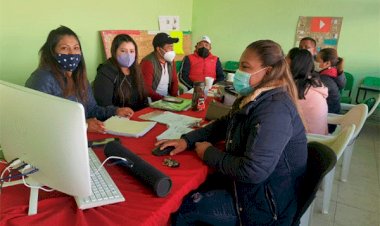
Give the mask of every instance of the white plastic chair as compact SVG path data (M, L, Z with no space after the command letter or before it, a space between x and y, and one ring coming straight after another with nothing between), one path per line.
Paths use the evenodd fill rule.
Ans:
M363 104L359 104L352 107L347 113L343 115L329 114L328 117L328 123L331 124L339 125L338 130L347 126L355 123L355 130L353 135L343 155L342 170L341 177L341 181L346 182L348 177L349 170L351 159L352 154L356 139L360 132L366 120L368 113L368 109L367 105Z
M335 153L338 161L342 156L354 133L356 127L355 124L351 124L344 127L334 135L307 134L308 142L314 141L319 142L326 145L332 149ZM335 171L335 166L324 178L323 192L323 196L322 213L327 214L329 209L329 205L331 198L332 189Z

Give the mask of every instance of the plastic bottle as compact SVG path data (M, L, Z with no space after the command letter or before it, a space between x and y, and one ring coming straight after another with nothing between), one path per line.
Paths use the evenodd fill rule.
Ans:
M203 82L194 82L193 87L194 89L192 99L192 110L195 111L201 111L205 109L205 88L205 83Z

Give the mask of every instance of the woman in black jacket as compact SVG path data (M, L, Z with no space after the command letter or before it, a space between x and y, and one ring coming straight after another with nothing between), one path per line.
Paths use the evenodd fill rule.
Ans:
M144 85L140 67L138 63L138 49L134 40L128 34L120 34L113 39L111 47L111 57L104 63L100 65L97 70L97 74L93 84L95 99L100 106L109 106L126 107L131 108L134 112L148 106L147 96L144 90Z
M340 90L343 89L346 83L346 79L344 73L344 62L343 58L339 57L336 49L330 48L324 48L318 53L316 59L317 65L316 71L318 71L320 75L321 80L328 89L328 95L327 99L328 109L328 113L339 114L341 110L340 99ZM328 132L332 134L337 126L332 124L328 126Z
M201 129L186 134L177 140L169 140L157 142L163 148L170 146L176 147L170 155L177 154L185 150L194 148L200 158L209 166L216 170L216 176L210 176L202 186L185 198L179 210L172 219L173 225L193 225L199 222L216 225L291 225L297 208L297 195L299 181L305 171L307 156L307 143L304 126L296 105L297 91L280 46L275 42L268 40L261 40L252 43L245 50L240 59L240 65L234 77L234 87L241 95L234 104L233 108L229 115L218 120ZM211 144L225 139L225 150L220 150Z

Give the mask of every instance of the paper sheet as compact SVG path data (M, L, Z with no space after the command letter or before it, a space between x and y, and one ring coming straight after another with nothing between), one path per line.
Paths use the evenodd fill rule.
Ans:
M197 118L178 114L167 111L154 111L140 116L139 118L146 120L150 120L154 121L168 125L168 129L158 136L157 135L157 140L168 139L180 139L181 135L192 131L194 126L199 126L202 120L201 118Z
M164 31L179 30L180 29L179 20L179 16L159 16L159 29L160 31Z
M191 127L199 125L199 124L202 120L201 118L197 118L178 114L167 111L154 111L140 116L141 119L154 121L172 126L183 127Z
M169 128L158 136L156 138L157 140L168 139L179 139L181 136L182 135L187 133L193 130L192 128L187 127L183 127L172 125L173 126L169 126Z
M177 38L180 40L176 43L174 43L174 50L176 54L184 54L183 45L183 32L181 31L171 31L170 33L170 37Z

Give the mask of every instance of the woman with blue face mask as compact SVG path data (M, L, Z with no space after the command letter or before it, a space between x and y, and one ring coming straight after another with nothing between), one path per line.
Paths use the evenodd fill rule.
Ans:
M132 37L126 34L119 34L113 39L111 47L111 57L105 62L99 65L93 85L95 98L98 104L102 106L107 106L128 107L132 111L136 111L148 106L147 95L144 90L144 84L140 67L138 63L138 49L136 44Z
M84 107L89 132L94 132L105 133L105 129L101 120L105 120L114 115L130 117L134 112L127 108L119 108L111 106L107 107L101 107L97 105L93 95L91 87L87 79L86 67L80 42L77 35L69 28L64 26L60 26L50 32L46 41L39 51L40 55L40 60L38 68L33 72L26 82L25 86L39 91L67 99L81 103Z
M186 197L178 211L172 219L172 225L195 225L200 222L210 225L293 225L293 219L297 210L297 197L300 181L305 172L307 157L307 142L304 125L297 106L297 90L280 46L271 40L261 40L252 43L246 48L241 56L239 69L236 73L234 79L234 86L241 96L236 100L230 113L206 126L183 135L181 139L160 141L156 143L162 149L168 146L174 147L170 154L174 155L186 150L194 150L200 159L212 169L213 174L209 176L204 184ZM225 147L221 150L213 144L225 140Z

